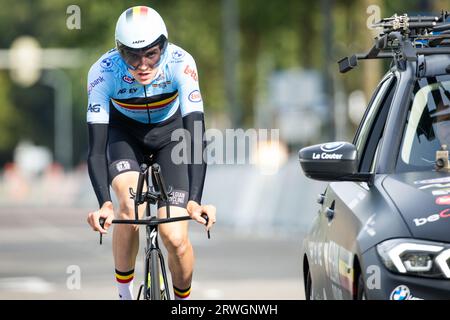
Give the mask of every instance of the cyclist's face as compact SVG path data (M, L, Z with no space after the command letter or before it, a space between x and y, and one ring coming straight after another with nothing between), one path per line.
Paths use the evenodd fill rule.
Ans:
M160 60L161 56L161 50L159 46L155 46L141 53L128 53L127 57L127 63L137 69L134 70L129 69L130 72L135 79L142 84L145 85L149 84L153 79L156 73L158 64Z

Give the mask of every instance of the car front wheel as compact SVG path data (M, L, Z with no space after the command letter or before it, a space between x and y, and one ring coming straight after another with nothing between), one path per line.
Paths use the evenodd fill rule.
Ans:
M356 300L367 300L367 296L366 296L364 280L362 274L360 274L358 278L358 280L356 292Z
M306 300L314 300L312 285L312 281L311 274L310 270L308 269L306 280L305 291L305 296Z

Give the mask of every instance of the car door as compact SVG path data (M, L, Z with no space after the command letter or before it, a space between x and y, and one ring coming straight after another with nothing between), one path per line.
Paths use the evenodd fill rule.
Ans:
M328 298L326 291L327 282L327 278L323 256L327 236L326 236L328 220L324 214L322 214L322 207L318 211L318 215L315 219L312 226L307 235L304 246L308 259L308 265L311 275L311 300L320 300ZM322 204L325 198L326 190L321 194L320 194L317 200L319 204ZM303 281L307 281L306 276Z
M366 182L332 182L328 186L321 214L327 217L326 232L326 240L323 251L324 267L327 278L327 284L326 289L328 297L332 299L352 299L355 276L358 272L354 259L357 253L357 244L356 240L361 228L367 227L367 223L371 220L370 198L372 190ZM358 129L354 141L358 151L359 165L359 173L369 173L374 167L375 155L382 141L383 131L395 91L396 79L394 75L390 74L383 79L372 98Z

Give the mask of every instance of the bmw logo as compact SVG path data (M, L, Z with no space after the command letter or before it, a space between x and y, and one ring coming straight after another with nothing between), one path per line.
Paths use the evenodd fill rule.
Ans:
M172 57L177 60L183 58L185 54L185 53L179 50L177 50L172 53Z
M390 299L393 300L399 301L406 300L408 299L410 295L410 291L408 287L404 285L397 286L391 294Z
M112 62L110 58L105 58L107 59L102 60L101 65L102 68L107 69L111 68L112 64Z
M342 142L333 142L331 143L327 143L320 146L321 150L325 152L334 152L341 148L345 144Z

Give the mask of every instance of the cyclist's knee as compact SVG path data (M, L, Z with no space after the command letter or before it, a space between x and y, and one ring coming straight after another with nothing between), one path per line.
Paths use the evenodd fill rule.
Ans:
M124 200L119 200L119 215L121 219L129 219L134 218L135 212L135 210L133 202L129 201L129 199L122 199Z
M189 239L186 235L179 233L173 233L169 234L165 234L163 237L164 243L166 247L169 252L173 252L177 255L182 256L189 249L191 245Z

